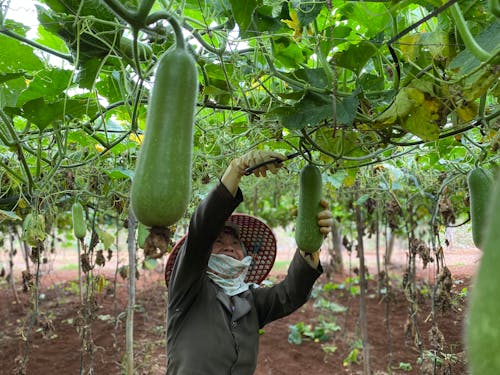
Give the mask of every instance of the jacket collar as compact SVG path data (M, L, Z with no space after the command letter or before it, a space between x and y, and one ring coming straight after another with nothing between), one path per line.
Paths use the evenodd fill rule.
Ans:
M232 315L231 321L235 321L241 318L251 311L251 307L250 302L245 298L250 292L248 291L244 292L239 295L232 296L234 310L232 309L231 304L231 299L221 288L217 287L216 297L227 311L229 313Z

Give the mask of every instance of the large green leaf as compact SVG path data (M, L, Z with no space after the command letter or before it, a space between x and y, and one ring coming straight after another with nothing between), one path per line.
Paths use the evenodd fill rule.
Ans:
M86 59L80 62L76 81L81 88L88 89L92 89L98 75L101 67L102 59L98 58L89 58L91 59Z
M281 37L273 40L273 52L274 62L276 65L281 66L288 68L299 68L306 62L308 55L312 54L312 51L309 50L300 46L289 38Z
M26 71L36 71L44 68L44 64L42 62L33 52L34 52L32 48L14 39L0 34L0 72L7 73L16 73Z
M101 96L107 99L109 103L117 102L123 100L124 95L121 89L122 81L121 72L117 71L114 71L110 74L103 75L100 79L96 84L96 88L97 88Z
M254 12L258 5L258 2L255 0L248 0L244 1L236 0L230 0L231 5L234 18L239 26L240 34L244 34L250 26Z
M342 44L347 42L348 38L352 31L351 27L344 25L334 25L336 26L331 26L322 31L323 36L320 41L319 47L321 51L324 56L328 56L334 47Z
M309 0L303 1L305 0L294 0L290 3L292 3L292 7L296 10L298 18L302 26L307 26L316 19L316 18L321 11L326 2L325 0L314 1L312 2Z
M367 41L362 41L358 44L352 44L345 50L335 54L335 61L338 66L351 70L358 74L368 61L371 58L377 53L377 48L374 44Z
M42 70L35 75L33 79L29 83L26 89L19 95L18 99L17 106L21 107L26 103L34 99L41 98L48 100L52 99L58 96L70 87L71 83L72 72L68 70L54 69Z
M45 102L44 98L38 98L26 103L22 108L24 117L35 124L38 128L42 130L44 129L55 121L62 120L67 117L76 118L83 118L88 112L92 115L97 112L98 108L94 102L83 99L64 99L49 103Z
M252 23L245 34L241 34L243 38L251 38L255 37L256 33L265 33L270 35L275 34L280 34L280 30L285 28L285 24L281 21L289 18L288 4L285 1L280 4L276 4L273 6L260 6L255 10Z
M360 31L363 32L363 38L371 38L383 31L387 30L391 30L391 26L392 18L385 3L379 3L363 1L358 2L342 2L345 4L337 10L346 20L348 20L352 25L353 21L365 29Z
M306 127L319 125L325 121L332 121L334 114L333 98L330 96L311 94L307 94L304 98L291 107L281 107L273 111L272 114L277 114L281 121L283 126L290 129L302 129ZM356 96L351 96L341 100L337 99L336 106L336 119L338 124L348 125L352 124L356 112L358 100Z
M21 77L24 77L24 73L6 73L2 72L1 74L0 72L0 84L13 80L17 79Z
M17 103L18 97L25 89L27 85L26 80L23 74L17 76L17 78L9 79L4 85L0 85L0 108L11 107L16 107ZM16 76L15 74L11 74L10 77Z
M132 180L133 179L134 171L132 170L126 169L122 167L116 167L111 170L106 170L105 172L110 178L115 179L128 179Z
M39 37L36 41L39 43L52 49L64 53L69 53L69 51L63 39L62 39L53 33L50 32L40 25L38 28L38 33Z

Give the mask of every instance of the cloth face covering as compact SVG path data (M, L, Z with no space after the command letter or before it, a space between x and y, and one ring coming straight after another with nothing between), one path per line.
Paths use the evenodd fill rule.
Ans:
M240 261L224 254L211 254L209 260L207 273L210 279L222 288L227 295L232 296L236 295L249 289L249 285L244 281L251 263L252 259L249 255L245 257Z

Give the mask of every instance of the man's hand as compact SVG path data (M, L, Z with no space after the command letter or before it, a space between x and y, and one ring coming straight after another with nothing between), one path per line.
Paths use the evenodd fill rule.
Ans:
M253 150L239 158L234 159L232 163L236 165L241 175L244 175L246 169L272 160L278 160L275 162L269 163L262 166L254 170L253 174L258 177L265 177L268 170L272 173L276 174L279 168L283 166L281 162L287 159L285 155L276 152L263 150Z
M328 201L323 199L319 202L324 209L318 213L318 223L319 229L325 238L331 231L331 228L333 224L333 217L329 207ZM300 253L307 262L311 267L316 269L318 267L320 259L320 250L312 253L307 253L301 250L300 249Z
M318 224L320 228L320 232L324 235L325 238L331 231L331 228L333 224L333 218L332 213L329 209L329 203L325 199L321 199L320 203L323 208L323 210L318 213Z
M283 161L286 160L286 156L272 151L260 150L253 150L240 157L233 159L222 177L221 181L232 194L235 195L238 189L239 183L241 179L245 174L245 169L270 160L279 160ZM283 166L280 162L266 164L252 172L256 177L265 177L267 170L274 174L278 172L276 171Z

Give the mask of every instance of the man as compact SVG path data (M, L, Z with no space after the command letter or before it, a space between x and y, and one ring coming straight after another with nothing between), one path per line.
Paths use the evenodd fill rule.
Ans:
M175 247L169 258L166 271L166 281L168 285L167 338L167 375L223 375L228 374L249 375L253 374L257 363L259 330L268 323L292 313L307 301L313 284L323 271L319 262L319 252L308 254L298 250L293 258L286 277L283 281L269 288L256 285L265 278L270 270L276 254L276 247L273 234L267 226L256 218L246 215L232 214L243 198L239 183L247 168L273 159L276 163L266 164L254 171L254 175L265 177L267 171L276 172L286 158L281 154L265 151L253 151L232 161L218 184L200 204L191 218L188 233ZM324 235L328 234L333 219L325 201L322 201L325 210L318 215L318 222Z

